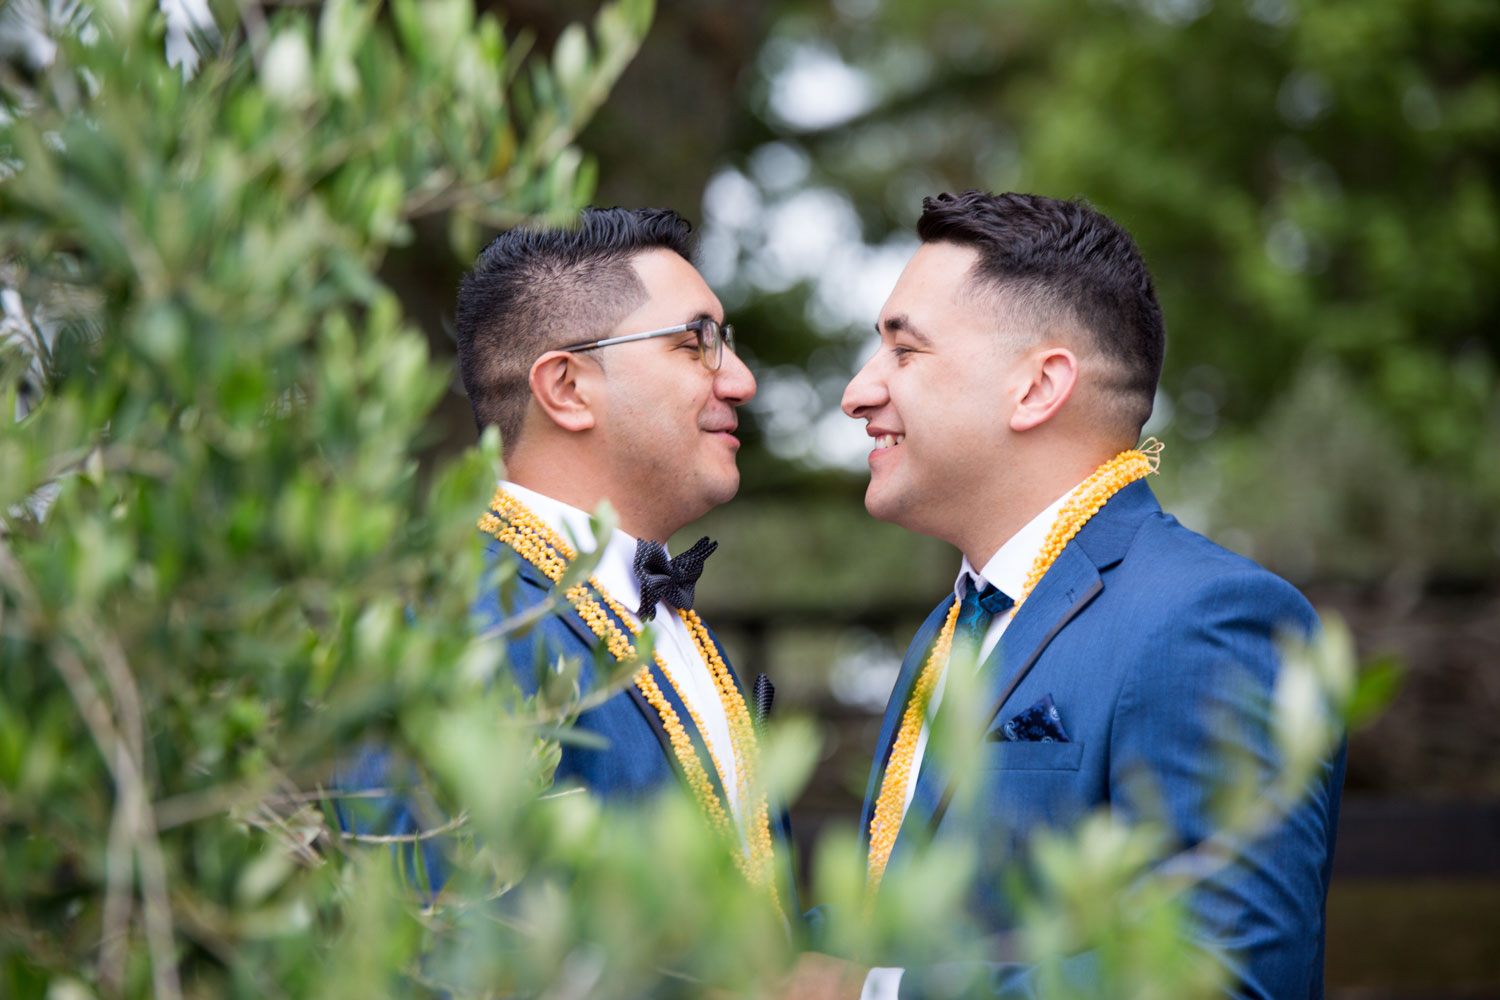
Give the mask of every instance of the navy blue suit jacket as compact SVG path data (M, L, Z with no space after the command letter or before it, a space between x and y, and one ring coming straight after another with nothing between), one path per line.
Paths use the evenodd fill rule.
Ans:
M1017 860L1029 835L1041 827L1066 828L1099 806L1163 819L1183 847L1195 845L1215 830L1209 797L1225 766L1218 740L1243 728L1240 739L1267 771L1275 766L1264 721L1278 662L1274 638L1284 628L1307 634L1316 627L1316 615L1300 593L1278 577L1187 529L1161 510L1148 486L1140 481L1121 490L1076 534L1018 612L980 672L988 692L987 732L977 771L976 808L966 813L945 809L944 794L914 797L892 853L893 866L925 836L963 838L978 847L982 871L975 907L987 930L1002 933L1014 920L1001 890L1000 867ZM1234 983L1232 996L1284 999L1322 997L1324 914L1344 762L1342 747L1323 767L1307 796L1268 834L1245 848L1242 863L1215 876L1189 900L1195 936L1226 957ZM866 794L861 826L866 832L906 699L953 601L951 595L928 617L909 649L888 705ZM1050 694L1071 742L1005 742L997 737L1001 725ZM1031 969L999 963L987 971L995 996L1032 996ZM923 996L925 969L910 968L901 983L901 996ZM938 773L922 784L952 792L952 782ZM1156 796L1149 805L1140 795L1142 776ZM943 766L928 754L922 768Z
M573 728L599 736L605 745L595 746L565 742L554 780L557 786L582 785L604 798L620 800L645 798L680 776L680 768L659 715L634 684L578 716ZM542 616L534 625L508 637L506 654L515 679L526 695L535 694L543 678L537 672L551 669L565 656L580 662L579 687L586 692L596 688L595 654L600 642L573 607L563 602L554 613ZM489 537L486 544L487 561L492 568L509 562L518 568L505 605L498 589L492 590L475 603L476 625L481 631L534 608L548 598L553 586L547 576L501 541ZM721 782L687 709L658 666L652 663L650 672L692 739L717 794L724 796ZM611 613L616 625L628 635L628 626Z
M554 776L554 787L582 786L604 799L618 802L643 801L681 777L681 769L657 712L633 683L578 716L572 727L599 739L561 742L561 757ZM565 656L579 662L579 687L584 693L597 689L595 658L601 643L570 604L563 602L506 638L507 662L518 684L527 695L535 694L548 672ZM486 560L490 571L514 566L515 574L505 587L491 588L474 603L476 629L479 633L537 610L553 592L552 581L503 542L485 535ZM422 807L417 794L360 801L356 810L337 803L341 826L360 833L409 834L434 827L441 819ZM335 784L343 790L391 786L389 759L382 747L368 747L340 774ZM723 796L722 784L692 717L658 665L651 664L650 672L690 737L717 795ZM791 880L789 823L784 809L772 807L772 834L781 876L779 888L790 914L798 914L795 887ZM421 861L427 876L419 880L438 890L447 879L440 842L424 840ZM407 851L404 862L409 874L415 875L415 858ZM729 667L729 660L710 630L710 638ZM628 634L628 626L611 612L617 626ZM744 688L730 665L730 673L744 697ZM606 655L605 664L616 663Z

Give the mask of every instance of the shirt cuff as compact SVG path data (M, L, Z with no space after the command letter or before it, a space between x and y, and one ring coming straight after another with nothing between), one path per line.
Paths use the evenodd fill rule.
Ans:
M896 967L873 967L868 971L859 1000L898 1000L899 985L905 969Z

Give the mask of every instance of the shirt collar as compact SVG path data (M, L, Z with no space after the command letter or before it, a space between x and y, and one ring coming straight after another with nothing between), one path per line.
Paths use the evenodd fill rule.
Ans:
M550 528L568 541L580 552L593 552L596 545L590 514L556 499L510 481L502 480L499 485L521 502ZM641 599L639 583L634 570L637 539L616 527L605 541L605 547L594 574L614 598L633 613Z
M976 570L966 556L962 560L960 571L955 581L954 590L956 599L962 600L965 579L973 578L976 588L982 589L986 583L992 584L1014 601L1019 601L1032 567L1061 508L1071 495L1077 490L1076 486L1046 507L1006 541L984 566L982 570Z

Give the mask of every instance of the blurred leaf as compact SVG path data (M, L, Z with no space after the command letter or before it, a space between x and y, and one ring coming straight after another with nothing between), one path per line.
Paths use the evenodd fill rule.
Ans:
M1388 655L1371 659L1364 665L1346 708L1349 730L1355 730L1371 721L1391 704L1400 690L1405 674L1401 661L1396 656Z

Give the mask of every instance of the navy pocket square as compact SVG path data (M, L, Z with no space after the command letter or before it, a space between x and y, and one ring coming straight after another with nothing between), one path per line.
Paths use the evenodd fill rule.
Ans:
M1059 712L1052 699L1051 694L1047 694L1033 705L1020 713L989 734L989 740L1012 742L1053 742L1066 743L1071 741L1062 723Z

